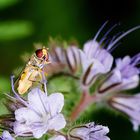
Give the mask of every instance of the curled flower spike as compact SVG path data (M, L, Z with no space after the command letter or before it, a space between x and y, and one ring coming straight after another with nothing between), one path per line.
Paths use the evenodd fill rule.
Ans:
M14 139L8 131L4 131L2 134L2 137L1 135L0 140L15 140L15 137Z
M122 95L118 94L117 96L112 97L109 101L109 105L112 105L110 106L117 110L120 111L128 116L133 125L133 129L136 131L138 131L138 130L140 123L140 93L136 95Z
M119 91L131 89L137 87L139 83L139 68L137 66L140 62L140 56L138 53L137 55L131 58L129 57L131 56L126 56L122 59L120 59L120 58L116 60L116 68L113 69L110 75L101 85L99 89L99 93L108 92L119 92Z
M110 138L106 136L109 131L108 127L100 125L96 125L94 124L96 123L92 122L81 126L72 128L69 133L70 139L70 140L73 139L73 140L77 138L77 139L82 140L110 140Z
M80 50L76 47L78 46L70 45L72 46L68 46L68 48L55 47L50 51L51 55L50 56L51 64L49 64L49 67L45 67L45 71L50 74L57 73L61 72L66 70L66 69L73 74L77 71L81 63L80 52Z
M64 48L60 47L53 47L50 51L50 59L51 63L48 65L50 66L44 67L44 71L50 75L51 74L57 73L63 71L64 70L66 65L65 54Z
M51 59L50 57L51 61L61 63L65 63L65 55L64 48L60 47L53 47L51 51L50 50L50 55Z
M62 94L60 93L55 93L48 96L38 88L33 88L29 94L28 92L28 100L29 106L20 108L15 111L15 116L16 120L14 126L14 131L17 136L26 135L26 133L32 133L35 138L39 138L43 136L48 130L55 130L57 131L65 127L66 123L66 122L63 115L60 113L63 107L64 103L64 98Z
M140 28L140 26L137 26L127 31L119 36L117 35L113 37L109 43L106 43L105 41L105 45L103 48L102 44L105 39L103 38L107 38L107 36L116 25L111 28L105 35L101 40L102 41L97 42L97 39L100 33L103 29L107 23L107 21L99 30L95 36L94 39L88 42L84 45L84 48L82 52L81 50L81 59L83 70L82 84L85 86L88 86L92 84L96 79L99 75L104 74L109 72L112 66L113 62L113 56L109 53L115 48L117 43L124 37L130 33Z

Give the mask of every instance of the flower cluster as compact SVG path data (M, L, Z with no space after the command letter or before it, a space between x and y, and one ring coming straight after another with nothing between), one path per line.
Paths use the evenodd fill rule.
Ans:
M111 140L107 135L110 129L107 126L97 125L93 122L87 124L77 125L71 125L73 120L69 118L65 119L64 115L65 114L61 113L64 105L64 95L61 93L54 93L48 94L47 87L47 81L45 75L46 72L49 76L50 75L57 72L63 72L67 75L77 78L76 75L77 71L80 67L81 61L81 53L79 49L74 46L70 46L66 49L60 48L55 48L49 55L46 48L38 49L31 57L25 68L19 77L17 81L13 81L15 76L11 76L11 90L10 94L5 94L5 100L4 104L5 104L9 112L9 114L4 115L0 116L0 125L3 130L0 140L14 140L21 137L27 138L31 137L32 138L40 139L45 136L49 137L50 140L75 140L79 139L84 140ZM63 65L66 69L62 69ZM22 95L26 93L26 96Z
M2 122L6 122L0 124L6 127L5 123L9 129L12 133L12 136L8 131L4 131L1 137L0 138L2 140L15 140L16 137L29 137L40 138L44 135L46 134L55 135L48 140L75 140L78 138L84 140L95 140L93 139L101 140L99 139L105 140L109 140L109 139L106 135L109 131L108 127L105 127L100 125L96 125L92 122L88 124L84 124L81 126L77 126L79 127L73 126L71 129L70 127L68 131L65 135L59 130L61 130L66 127L66 121L63 114L61 112L64 105L64 97L62 93L53 93L49 95L48 94L48 93L41 90L41 89L37 87L32 89L31 90L28 94L27 100L25 100L20 96L13 90L14 94L15 93L16 97L13 97L7 94L8 99L9 97L9 102L11 102L9 105L10 110L13 112L13 121L11 116L9 119L6 115ZM86 133L83 133L80 137L79 133L82 131L85 131L85 127L86 129ZM13 79L14 77L11 78L13 85ZM12 90L13 88L14 84L13 86L12 84Z
M71 116L71 120L77 118L81 112L91 104L94 103L100 103L103 101L108 104L112 108L118 110L125 113L130 119L134 125L134 130L138 130L138 128L140 117L140 113L137 105L132 103L131 104L131 100L136 103L140 101L138 95L132 95L118 96L123 93L124 93L128 90L136 88L139 84L139 75L140 71L139 67L140 61L140 53L139 53L132 57L128 55L123 58L119 58L115 59L115 65L117 66L113 67L114 58L111 52L119 45L119 41L124 37L130 33L140 28L140 26L137 26L123 33L118 33L112 37L108 37L110 32L114 29L117 25L112 26L105 34L100 41L97 41L99 35L104 28L106 26L107 22L102 25L102 26L92 40L90 40L84 44L83 50L78 47L78 45L71 45L70 44L68 48L64 48L62 44L61 48L57 46L52 48L51 52L52 65L59 61L59 64L64 64L57 72L57 67L55 73L62 73L77 79L80 84L82 92L82 96L80 102L74 110ZM118 98L122 100L121 104L119 103ZM96 90L93 92L91 92L91 88ZM128 109L131 110L131 113L127 111ZM131 106L132 110L127 106ZM136 119L135 114L137 117Z

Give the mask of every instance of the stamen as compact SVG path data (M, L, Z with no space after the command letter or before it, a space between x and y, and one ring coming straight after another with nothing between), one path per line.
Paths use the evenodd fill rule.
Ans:
M44 72L43 71L41 72L42 76L42 82L44 86L44 91L46 94L47 96L47 85L46 87L47 83L47 80L46 80Z
M100 47L105 48L105 46L107 46L107 44L109 44L112 39L111 38L109 38L104 42L104 44L102 44L102 46ZM101 44L100 45L101 45Z
M109 47L117 37L123 33L124 32L118 32L117 34L113 36L106 49L108 51L109 51L112 49Z
M39 93L39 88L38 91L38 95L43 107L46 114L47 116L48 112L46 108L43 101L42 100L42 99ZM36 111L35 110L35 112L36 112Z
M11 81L11 87L13 92L18 100L22 102L25 106L28 106L27 102L23 100L15 90L14 87L14 80L15 76L13 75L10 77Z
M107 20L101 27L96 34L93 40L93 42L95 42L101 32L108 22Z
M132 66L135 66L140 64L140 53L138 53L138 54L133 57L132 56L131 62Z
M90 46L92 49L92 45L96 42L96 40L101 32L108 22L107 20L100 28L91 42ZM88 51L90 52L90 47Z
M122 42L118 42L117 44L112 47L109 51L110 53L116 49L121 43Z
M100 41L99 44L100 46L107 37L107 35L119 24L116 24L112 26L104 35Z
M116 39L113 41L114 42L107 47L110 48L111 48L119 41L124 37L130 33L138 29L140 29L140 25L138 26L137 26L127 31L121 35Z

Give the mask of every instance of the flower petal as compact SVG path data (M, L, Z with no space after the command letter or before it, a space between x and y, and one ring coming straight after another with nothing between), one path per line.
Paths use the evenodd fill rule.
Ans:
M103 65L97 60L96 59L92 59L92 62L87 68L83 75L82 80L84 84L85 85L89 85L94 82L95 78L99 75L97 74L102 74L107 70L105 70Z
M66 59L68 66L72 72L75 72L80 64L80 53L78 48L75 47L77 46L72 46L68 48L67 47L66 54Z
M126 56L121 60L120 58L116 59L116 67L121 70L123 68L130 64L131 60L130 56Z
M114 108L122 112L128 116L133 125L133 129L136 131L138 130L138 126L140 125L140 105L139 101L140 103L139 99L140 100L139 96L135 95L136 96L128 96L126 95L121 97L121 94L119 97L119 95L117 96L112 98L111 102L110 103Z
M8 131L3 131L2 136L2 140L15 140ZM1 138L0 137L0 139L1 139Z
M104 73L105 73L109 72L112 66L113 62L113 56L108 52L104 49L101 49L96 58L97 59L101 62L104 67L105 71L104 69Z
M44 124L41 125L43 126L36 126L38 125L32 126L32 132L34 137L36 138L40 138L47 132L48 128L48 126Z
M122 90L126 90L136 88L138 86L139 82L139 77L140 76L136 75L134 76L133 76L128 79L123 79L123 81L119 88Z
M49 125L48 123L49 130L56 130L56 131L61 129L65 127L66 123L64 116L61 114L59 114L57 115L51 119L49 121Z
M14 124L13 130L14 128L14 133L18 136L32 136L31 130L32 129L28 127L30 126L28 126L24 123L19 123L17 120Z
M41 120L41 118L37 113L30 109L24 107L24 108L17 109L15 112L15 116L16 120L22 123L30 124L34 122L37 122Z
M49 97L48 95L48 99L46 103L46 110L48 110L48 112L52 115L50 116L54 116L59 113L60 113L64 105L64 98L63 94L59 93L55 93L51 94Z
M99 47L100 47L98 42L96 41L91 40L87 42L84 44L84 46L83 50L88 58L93 58L99 49Z
M30 93L28 95L28 101L31 108L32 109L36 111L40 114L45 114L46 112L45 103L46 105L47 99L48 98L46 94L38 88L33 88L35 89L32 89Z

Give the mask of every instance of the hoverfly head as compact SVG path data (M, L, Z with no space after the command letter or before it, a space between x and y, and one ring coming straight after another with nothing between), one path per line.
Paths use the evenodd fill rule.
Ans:
M48 63L50 63L49 59L48 48L43 47L42 49L39 49L35 51L35 56L36 54L37 59L42 60L47 64Z
M35 60L35 65L39 67L39 68L43 68L45 65L50 63L49 58L48 48L43 47L42 49L39 49L35 51L35 56L36 60L35 58L36 62Z

